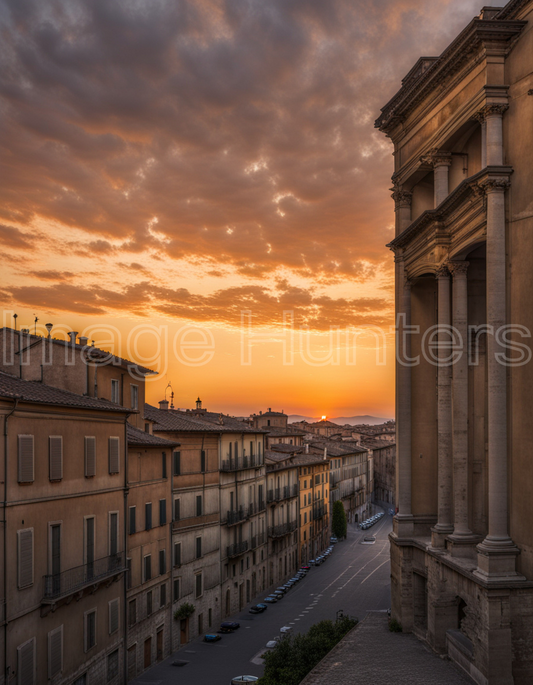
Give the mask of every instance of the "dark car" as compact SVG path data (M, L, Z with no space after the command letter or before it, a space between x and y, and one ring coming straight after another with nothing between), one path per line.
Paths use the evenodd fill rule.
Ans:
M308 572L309 571L311 567L307 565L305 565L300 567L300 571L304 572Z
M273 596L274 595L267 596L264 600L265 603L276 603L278 600L278 598Z
M228 622L222 622L220 626L221 629L226 629L235 630L239 628L240 624L237 622L226 621Z
M269 607L265 604L261 603L251 607L248 613L255 614L263 613Z
M221 639L220 635L214 634L205 634L204 637L204 642L216 642L220 640L222 640Z

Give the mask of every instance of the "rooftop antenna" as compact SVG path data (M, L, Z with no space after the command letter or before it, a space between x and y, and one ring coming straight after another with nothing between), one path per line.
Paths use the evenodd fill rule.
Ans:
M35 314L34 316L34 332L36 336L37 334L37 323L39 320L37 316Z
M53 327L53 325L52 323L48 323L44 325L46 326L45 327L48 332L48 339L52 338L51 337L51 331Z
M170 407L170 409L174 409L174 402L173 404L174 397L174 393L172 390L171 394Z
M170 387L170 389L172 393L172 400L173 398L173 394L171 382L169 381L165 389L165 402L167 399L167 391Z
M17 324L18 314L15 313L13 316L14 319L15 331L17 331Z

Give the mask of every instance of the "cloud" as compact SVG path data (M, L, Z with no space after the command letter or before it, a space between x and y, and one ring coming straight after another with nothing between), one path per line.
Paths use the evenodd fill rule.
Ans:
M18 250L29 250L33 249L32 245L25 233L15 227L0 224L0 242L3 246Z

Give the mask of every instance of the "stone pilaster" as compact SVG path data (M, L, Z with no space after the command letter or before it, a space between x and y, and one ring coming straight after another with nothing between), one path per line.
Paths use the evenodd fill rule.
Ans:
M396 235L401 234L410 224L412 220L411 216L412 192L406 190L398 184L396 182L392 189L392 197L395 203L395 210L397 219L396 224Z
M434 207L437 207L445 200L449 193L449 169L452 160L452 156L450 152L434 149L422 158L423 162L433 167L434 171Z

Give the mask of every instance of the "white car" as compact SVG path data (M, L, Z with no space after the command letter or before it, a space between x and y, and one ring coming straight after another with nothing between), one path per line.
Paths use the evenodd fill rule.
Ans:
M280 628L280 633L283 634L281 635L290 633L292 631L292 627L290 626L282 626L284 627Z
M251 683L256 682L260 679L258 677L250 675L241 675L243 676L238 676L232 679L231 684L229 685L238 685L244 683Z
M278 637L277 637L267 642L266 647L268 649L272 649L276 647L278 643L280 638Z

